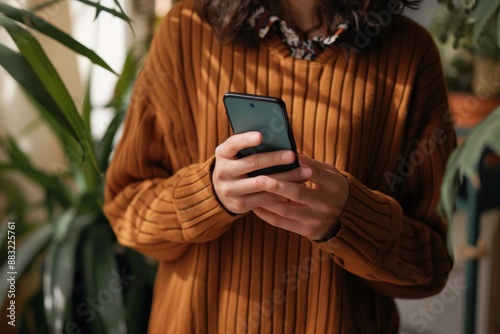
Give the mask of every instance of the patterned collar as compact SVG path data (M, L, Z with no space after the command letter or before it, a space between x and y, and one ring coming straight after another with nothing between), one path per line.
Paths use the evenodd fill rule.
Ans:
M287 23L277 16L272 14L262 6L260 5L248 19L248 23L258 34L259 38L264 38L272 28L276 30L283 40L289 47L291 54L294 58L312 61L325 49L330 45L335 42L342 32L346 30L348 26L345 22L338 25L337 30L334 34L329 36L313 37L303 41L292 28L288 27Z

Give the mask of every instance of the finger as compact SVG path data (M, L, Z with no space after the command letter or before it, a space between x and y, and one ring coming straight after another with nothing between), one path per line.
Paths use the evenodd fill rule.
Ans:
M252 132L248 132L234 135L230 137L223 143L218 146L215 151L216 156L218 156L229 159L236 157L239 151L245 148L252 147L258 145L262 142L262 134L253 130Z
M291 231L298 233L297 232L297 226L299 222L293 219L286 217L279 216L275 213L270 211L263 207L257 207L252 210L257 216L273 226Z
M307 181L311 177L312 173L311 169L307 167L300 167L289 171L285 172L268 175L268 176L280 181L284 181L289 182L298 183Z
M230 211L237 214L245 213L255 208L266 204L279 202L282 201L287 200L278 195L266 192L260 192L258 193L250 194L243 196L232 197L228 202L225 207Z
M303 154L298 153L300 154L298 156L300 165L303 166L311 167L318 166L324 169L336 172L339 172L337 168L333 165L329 163L324 162L312 159Z
M302 222L307 221L314 221L317 214L317 212L312 210L310 206L305 205L301 203L285 201L280 201L272 203L267 203L261 206L263 208L281 217L287 218Z
M218 195L225 197L231 197L242 196L254 193L262 192L262 189L258 188L255 184L255 179L246 177L239 179L234 179L230 182L219 182L216 191Z
M290 164L294 161L296 157L294 151L284 150L279 151L269 152L255 154L236 160L232 161L229 166L232 170L232 174L240 175L247 174L254 171L278 165Z
M317 184L317 185L324 186L328 184L332 183L335 178L336 177L332 177L332 173L340 174L337 168L331 164L315 160L312 159L304 155L300 154L299 157L299 163L304 167L308 167L312 169L312 176L310 177L310 181Z
M256 215L268 223L276 227L284 229L306 237L313 240L319 240L324 238L328 233L332 231L332 224L327 220L328 223L317 221L318 222L311 221L310 217L305 219L299 218L300 214L294 217L283 216L273 211L272 207L276 207L283 204L281 203L276 203L272 205L263 207L258 207L252 210ZM310 208L301 205L297 206L292 203L287 205L291 206L293 211L307 212ZM286 206L285 202L283 205Z
M263 191L270 192L289 199L293 201L309 205L311 205L318 201L317 194L314 190L309 188L305 185L301 183L294 183L283 181L277 180L268 176L263 175L255 177L255 186Z
M271 225L297 234L302 235L308 238L316 239L316 235L315 231L311 230L307 225L299 221L285 217L280 216L262 207L257 207L252 210L257 216Z

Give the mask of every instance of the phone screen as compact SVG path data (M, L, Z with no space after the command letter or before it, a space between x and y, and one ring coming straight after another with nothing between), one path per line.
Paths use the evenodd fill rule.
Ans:
M285 104L281 99L273 97L253 95L237 93L227 93L224 97L224 102L229 119L235 134L243 133L251 131L258 131L263 135L263 140L260 145L253 147L244 149L239 152L239 157L244 157L252 154L280 150L291 150L296 152L296 146L288 119ZM254 172L250 175L270 174L290 170L299 166L298 161L288 165L279 165Z

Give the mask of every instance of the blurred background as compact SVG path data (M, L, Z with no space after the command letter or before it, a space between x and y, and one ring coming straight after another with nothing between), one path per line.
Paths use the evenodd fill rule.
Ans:
M0 169L0 260L1 266L0 300L4 303L0 312L0 333L146 333L155 271L155 262L117 244L100 208L103 198L103 175L117 139L135 77L145 57L156 25L173 4L171 0L103 0L99 2L84 0L0 0ZM498 226L500 219L500 116L500 0L457 1L449 0L424 0L419 10L404 13L428 28L438 44L449 90L450 114L461 143L443 184L442 213L451 217L450 245L455 255L455 265L445 289L439 295L421 300L397 300L401 318L401 333L500 333L500 230ZM11 304L15 300L14 319ZM12 252L15 238L15 260Z

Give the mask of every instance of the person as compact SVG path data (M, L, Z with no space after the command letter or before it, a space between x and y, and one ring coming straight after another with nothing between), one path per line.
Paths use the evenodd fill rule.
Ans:
M455 133L447 115L447 94L437 49L427 31L401 14L403 8L417 5L417 1L400 0L306 1L282 0L202 0L178 2L166 15L153 40L149 56L135 86L122 136L107 174L105 212L120 243L159 260L148 332L152 333L398 333L399 320L394 298L419 298L436 294L444 287L452 264L446 246L446 224L435 211L447 158L455 145ZM233 135L221 97L228 91L279 97L285 101L299 154L300 167L288 172L269 175L248 176L253 170L293 161L296 155L290 151L260 153L239 159L239 150L260 144L264 139L259 131Z

